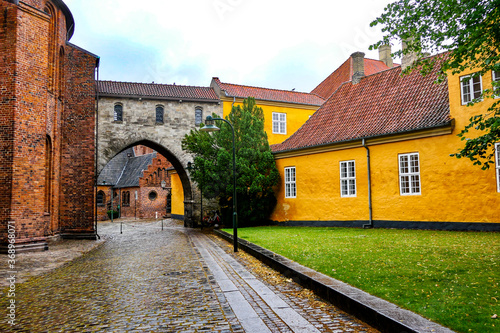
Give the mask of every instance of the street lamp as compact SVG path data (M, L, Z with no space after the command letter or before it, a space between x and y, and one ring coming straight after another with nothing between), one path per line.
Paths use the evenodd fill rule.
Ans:
M200 129L200 131L211 132L218 131L221 129L215 126L215 120L225 121L231 127L232 133L232 139L233 147L232 145L233 153L233 236L234 252L238 252L237 231L237 223L238 225L237 216L237 202L236 179L236 166L235 143L235 137L234 128L232 124L228 121L222 118L214 118L211 116L207 116L205 122L205 126Z

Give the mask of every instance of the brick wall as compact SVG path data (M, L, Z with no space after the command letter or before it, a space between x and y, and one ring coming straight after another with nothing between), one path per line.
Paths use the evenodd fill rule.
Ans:
M0 140L0 232L3 237L7 234L7 223L10 219L10 208L12 188L13 158L14 136L14 117L16 104L15 95L15 71L17 23L17 13L16 6L2 1L0 4Z
M66 72L67 76L65 83L67 92L64 97L66 102L62 118L62 138L61 149L62 153L61 164L61 204L60 220L62 232L83 233L93 232L93 216L94 208L93 204L95 175L95 139L94 135L95 127L95 57L75 47L67 46Z
M15 90L16 104L14 116L13 151L13 163L10 218L16 224L17 243L24 243L42 241L49 233L48 218L45 214L45 154L46 132L46 111L48 96L46 84L46 76L48 64L48 41L49 19L48 15L20 3L16 11L17 29L15 51L16 49L16 65Z
M67 35L66 17L62 10L46 0L23 1L16 5L0 0L0 244L7 244L7 221L15 222L17 244L40 244L46 242L46 237L58 234L63 228L75 232L92 231L93 217L94 125L95 101L95 91L94 72L96 61L95 57L66 43Z

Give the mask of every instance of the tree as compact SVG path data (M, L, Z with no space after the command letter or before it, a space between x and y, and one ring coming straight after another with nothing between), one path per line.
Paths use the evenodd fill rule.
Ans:
M277 201L275 195L274 188L279 182L280 177L273 157L271 153L264 127L264 118L262 109L256 106L254 97L243 100L243 107L235 106L226 118L234 127L235 134L237 186L239 226L247 226L259 224L267 221ZM219 122L220 131L211 134L197 130L193 130L182 140L182 148L194 155L194 167L191 173L192 179L196 182L206 198L218 198L223 215L227 221L231 215L227 213L232 209L233 191L232 158L232 133L230 128L227 124Z
M440 73L438 80L445 80L447 73L458 74L466 70L477 70L476 77L492 70L500 74L500 55L499 51L500 39L500 0L399 0L388 5L381 16L371 23L371 26L382 25L383 39L369 48L374 50L383 44L389 44L393 40L400 38L407 42L407 49L396 51L393 55L400 56L404 54L415 53L422 55L427 52L440 55L431 58L421 57L411 66L406 69L404 73L417 69L424 75L430 72L438 62ZM485 114L477 115L470 118L470 122L458 135L466 144L455 154L450 155L459 158L465 157L486 169L493 163L492 159L494 155L494 143L500 141L500 101L495 101ZM500 84L497 80L493 85L493 89L484 90L482 96L468 104L472 105L485 98L492 98L499 95ZM472 138L466 137L471 129L480 134Z

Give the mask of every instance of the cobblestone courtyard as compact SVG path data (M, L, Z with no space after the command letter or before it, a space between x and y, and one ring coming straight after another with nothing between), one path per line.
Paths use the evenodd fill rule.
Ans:
M16 326L8 325L6 313L0 324L0 332L96 332L102 331L171 332L376 332L375 330L356 321L327 303L322 302L309 291L262 265L258 261L241 251L234 255L231 245L212 235L202 233L198 230L184 228L179 221L165 219L163 231L159 221L123 223L123 234L120 234L120 223L99 223L99 233L106 241L96 249L60 267L43 274L27 278L25 282L16 285ZM8 302L4 289L0 304L5 314Z

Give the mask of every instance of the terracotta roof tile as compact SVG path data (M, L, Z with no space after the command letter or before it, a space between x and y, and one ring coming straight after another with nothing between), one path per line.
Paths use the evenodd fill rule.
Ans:
M320 106L324 103L325 99L311 93L298 92L292 91L272 89L248 86L226 83L222 83L216 76L213 80L225 93L226 97L231 97L242 98L253 97L256 99L261 100L290 103Z
M350 81L353 74L352 58L350 56L344 63L315 88L310 92L326 99L343 83ZM390 69L383 61L370 59L364 58L365 75L370 75L385 70Z
M448 85L446 81L440 84L433 83L436 79L436 72L423 76L417 71L405 76L401 76L401 66L362 78L360 83L354 85L350 82L344 83L333 93L325 104L295 133L282 143L272 146L273 152L278 152L358 139L398 133L447 125L451 121L450 117L448 93Z
M117 82L115 81L98 81L98 91L101 96L119 96L142 97L148 97L166 99L200 100L211 101L219 101L219 99L213 88L209 87L174 85L147 83Z

